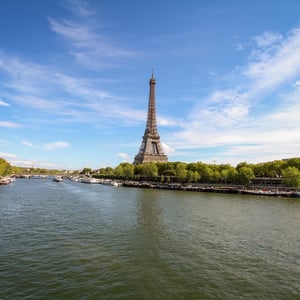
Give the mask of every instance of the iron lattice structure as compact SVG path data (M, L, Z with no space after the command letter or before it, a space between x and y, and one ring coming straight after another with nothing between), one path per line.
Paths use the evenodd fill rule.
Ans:
M168 162L168 157L164 154L162 146L160 141L160 137L158 133L156 117L156 110L155 87L156 82L152 71L152 76L149 82L150 87L148 107L147 120L146 126L141 145L139 151L134 160L134 164L140 164L150 162Z

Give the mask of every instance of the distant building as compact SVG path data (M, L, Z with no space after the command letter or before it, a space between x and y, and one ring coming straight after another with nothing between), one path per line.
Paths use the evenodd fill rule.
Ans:
M145 130L141 145L138 154L136 155L133 164L140 164L150 162L168 162L168 157L164 154L157 128L156 113L155 86L156 82L152 71L152 76L149 82L150 87L148 108L147 121Z

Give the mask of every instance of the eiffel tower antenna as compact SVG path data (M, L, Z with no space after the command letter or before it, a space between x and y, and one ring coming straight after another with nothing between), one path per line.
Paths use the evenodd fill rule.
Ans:
M149 96L148 109L147 119L145 131L139 151L134 160L134 164L139 164L149 162L168 162L168 157L164 154L157 128L156 113L155 85L156 81L154 77L154 72L152 68L152 76L149 82L150 88Z

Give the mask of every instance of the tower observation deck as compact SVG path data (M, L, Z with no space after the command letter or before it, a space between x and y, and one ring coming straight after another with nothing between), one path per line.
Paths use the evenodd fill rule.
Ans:
M139 151L134 160L133 164L140 164L150 162L168 162L168 157L164 154L157 128L156 113L155 85L156 81L154 77L152 71L152 76L149 82L150 87L148 107L147 119L145 131Z

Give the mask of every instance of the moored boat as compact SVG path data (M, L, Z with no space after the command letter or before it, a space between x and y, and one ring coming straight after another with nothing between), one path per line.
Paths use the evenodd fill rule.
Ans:
M11 183L10 179L6 177L2 178L0 178L0 185L6 185L10 183Z
M82 183L95 184L101 183L100 182L98 179L89 177L83 177L85 178L81 178L79 181Z
M52 179L56 182L62 182L63 180L64 179L60 176L56 176Z
M291 192L290 196L294 198L300 198L300 192Z

